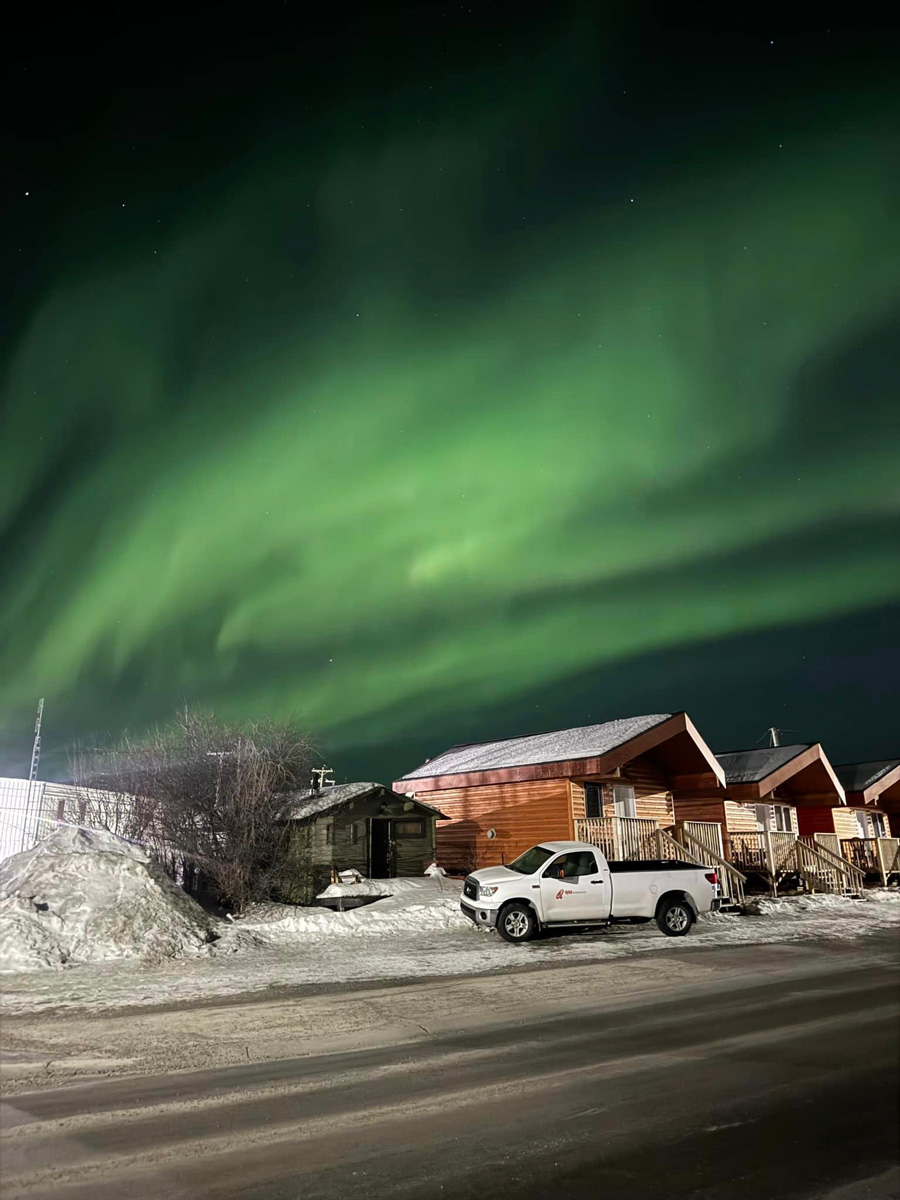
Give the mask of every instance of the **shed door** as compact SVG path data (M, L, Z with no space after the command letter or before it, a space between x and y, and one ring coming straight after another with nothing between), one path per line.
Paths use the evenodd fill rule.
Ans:
M393 877L395 873L394 866L395 849L391 826L391 820L386 818L371 818L370 823L370 877L376 879L385 879Z

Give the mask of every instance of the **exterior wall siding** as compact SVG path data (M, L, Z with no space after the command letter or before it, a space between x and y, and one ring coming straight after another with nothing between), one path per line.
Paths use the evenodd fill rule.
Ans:
M437 830L437 860L446 870L464 873L482 867L510 861L536 843L549 840L564 840L573 838L572 803L569 779L553 779L428 792L428 797L450 820L439 822ZM493 828L496 832L496 838L488 838L487 834ZM583 789L581 803L583 813Z
M724 805L726 825L729 832L755 832L758 828L755 806L739 804L733 801L725 800Z

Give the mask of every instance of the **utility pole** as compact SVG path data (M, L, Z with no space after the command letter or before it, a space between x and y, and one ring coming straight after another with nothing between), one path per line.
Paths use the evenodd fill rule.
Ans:
M778 747L780 743L779 739L780 735L780 731L775 727L770 727L768 731L770 747Z
M319 792L323 787L334 786L335 781L327 777L333 774L333 769L323 766L312 771L311 790Z
M41 731L42 717L44 705L44 697L39 700L35 725L33 746L29 777L30 782L34 781L37 777L37 773L40 759L41 745Z

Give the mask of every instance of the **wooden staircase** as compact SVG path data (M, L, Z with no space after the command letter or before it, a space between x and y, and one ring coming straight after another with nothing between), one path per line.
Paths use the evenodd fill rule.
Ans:
M773 897L788 890L851 896L859 896L864 885L864 873L855 865L813 837L799 837L791 833L760 831L730 834L732 862L749 876L756 876Z

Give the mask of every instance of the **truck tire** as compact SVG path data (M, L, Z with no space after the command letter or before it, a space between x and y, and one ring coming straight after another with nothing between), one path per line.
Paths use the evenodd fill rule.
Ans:
M690 930L694 922L694 914L690 906L686 901L673 898L662 903L657 911L656 920L658 927L665 936L677 937L686 935Z
M533 937L537 929L537 923L534 912L525 902L513 901L503 907L498 915L496 928L501 937L508 942L515 944L523 943Z

